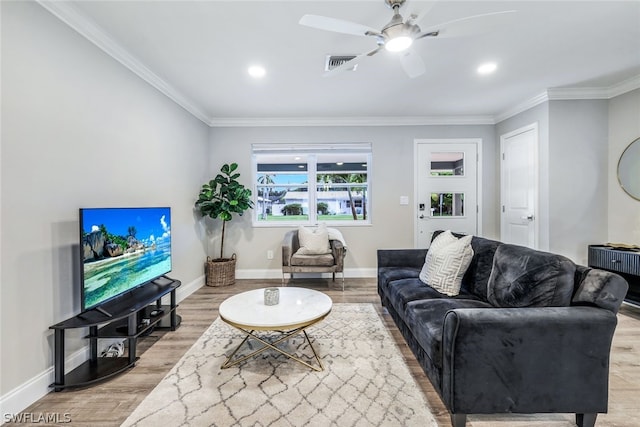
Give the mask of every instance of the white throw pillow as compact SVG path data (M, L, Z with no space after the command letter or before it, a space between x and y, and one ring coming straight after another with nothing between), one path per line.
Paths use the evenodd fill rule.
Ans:
M314 230L300 226L298 230L298 236L300 247L296 253L302 255L315 255L332 253L329 243L328 233L326 226L322 225Z
M431 244L427 253L424 265L419 276L421 281L432 287L438 291L449 296L459 295L462 279L466 271L469 266L474 253L471 244L472 235L465 236L459 239L454 236L449 230L447 230L438 235Z

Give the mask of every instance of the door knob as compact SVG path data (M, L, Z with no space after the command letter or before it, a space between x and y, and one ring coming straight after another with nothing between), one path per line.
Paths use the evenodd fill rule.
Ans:
M524 220L533 221L534 219L534 215L532 214L530 214L526 216L522 216L521 219Z

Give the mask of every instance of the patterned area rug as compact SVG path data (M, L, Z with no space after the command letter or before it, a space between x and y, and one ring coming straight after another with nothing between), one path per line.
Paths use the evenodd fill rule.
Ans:
M334 304L332 311L325 320L306 330L324 365L325 371L316 372L272 350L268 350L236 366L223 370L219 367L243 338L240 332L217 319L125 422L123 426L330 426L437 426L423 395L412 377L395 343L371 304ZM279 346L314 365L313 352L300 334ZM246 345L240 353L247 354L252 350ZM258 348L256 341L251 348Z

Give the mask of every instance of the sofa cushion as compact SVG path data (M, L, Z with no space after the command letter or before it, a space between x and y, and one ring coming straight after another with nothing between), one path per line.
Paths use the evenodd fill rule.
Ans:
M497 248L494 258L492 271L488 282L487 293L488 301L496 307L529 307L566 306L570 305L574 287L575 264L567 258L559 255L538 251L525 247L508 244L503 244Z
M497 247L503 244L502 242L481 237L473 236L471 244L474 254L465 274L462 280L461 293L469 293L479 297L482 301L487 301L487 286L492 268L494 255ZM432 240L444 231L438 230L433 233ZM465 236L464 234L452 233L455 237L461 238Z
M451 232L447 230L436 237L431 244L427 253L424 265L420 274L420 279L425 283L442 293L451 296L457 295L460 291L462 279L470 263L473 256L473 250L471 247L471 235L458 238L454 237Z
M302 226L298 228L298 238L300 247L296 252L296 254L303 255L315 255L331 253L331 248L329 242L328 232L326 226L321 224L315 230L308 228Z
M408 303L417 300L432 299L449 298L448 296L439 292L433 288L424 284L419 278L409 278L390 281L387 287L386 294L394 309L403 317ZM467 295L467 297L474 298L471 296Z
M497 248L504 243L501 242L474 236L472 239L471 244L474 254L470 264L462 280L461 293L466 292L476 295L483 301L487 301L487 286L492 268L494 255Z
M419 277L420 270L415 268L407 267L383 267L378 269L378 286L384 290L387 294L387 289L390 282L401 279L410 279Z
M415 339L432 361L438 368L442 368L442 333L444 318L447 312L453 309L460 308L491 308L491 305L483 301L458 298L441 298L439 299L419 300L408 303L405 310L405 323L412 333Z

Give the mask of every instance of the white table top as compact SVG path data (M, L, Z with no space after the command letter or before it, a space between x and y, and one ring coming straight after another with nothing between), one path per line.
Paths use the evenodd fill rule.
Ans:
M332 299L322 292L304 288L290 287L279 287L279 304L270 306L264 305L264 289L258 289L245 292L232 296L223 301L219 308L220 317L226 322L242 327L266 330L291 329L313 322L325 316L332 310Z

